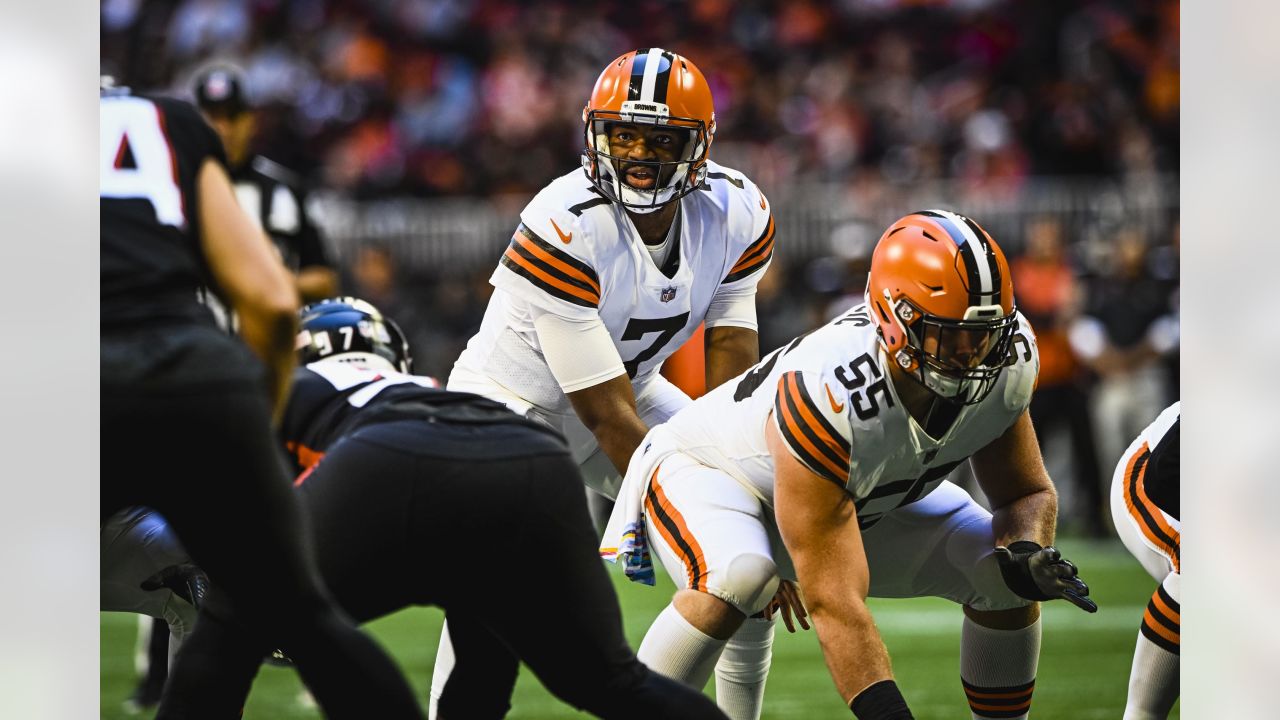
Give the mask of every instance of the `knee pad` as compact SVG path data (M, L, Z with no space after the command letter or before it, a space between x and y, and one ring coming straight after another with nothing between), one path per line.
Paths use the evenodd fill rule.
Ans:
M776 592L779 584L776 565L772 559L759 554L747 553L735 557L726 567L723 582L719 584L717 595L734 606L748 616L755 614L764 608Z

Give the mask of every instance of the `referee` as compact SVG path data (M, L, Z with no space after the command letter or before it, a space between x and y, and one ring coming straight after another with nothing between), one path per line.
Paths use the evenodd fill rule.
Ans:
M248 101L243 74L235 66L215 65L200 72L195 78L194 93L198 107L223 142L236 195L242 207L270 236L287 267L296 279L296 287L304 304L337 295L339 276L325 250L323 239L306 211L306 194L300 175L265 157L251 153L257 129L257 112Z

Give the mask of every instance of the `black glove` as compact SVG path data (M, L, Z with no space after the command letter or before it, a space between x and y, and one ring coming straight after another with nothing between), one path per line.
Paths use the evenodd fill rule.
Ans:
M1032 541L1021 540L1012 543L1007 547L999 546L994 549L1006 585L1015 593L1024 599L1040 601L1064 598L1087 612L1093 613L1097 611L1097 605L1088 598L1089 588L1078 576L1078 570L1072 563L1062 558L1060 552L1052 546L1043 547Z
M141 589L148 591L166 589L170 590L197 609L199 609L208 590L209 582L204 572L193 564L185 563L167 567L149 577L140 584Z

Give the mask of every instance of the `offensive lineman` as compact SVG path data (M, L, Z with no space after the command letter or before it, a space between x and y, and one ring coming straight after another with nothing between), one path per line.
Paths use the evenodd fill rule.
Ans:
M447 387L484 395L563 431L590 487L612 500L628 460L651 425L661 423L690 400L658 373L663 362L705 322L706 386L714 387L751 366L759 357L754 297L756 286L771 264L775 224L765 197L747 177L708 159L717 124L710 89L700 70L687 58L657 47L629 52L610 63L601 74L583 111L586 148L581 167L551 182L521 212L521 222L490 280L495 288L481 326L455 364ZM470 697L497 699L497 677L514 683L514 662L476 677L448 676L452 665L446 631L437 658L432 697L438 698L447 676L451 687L465 686ZM722 695L750 701L763 690L764 675L738 673L722 678ZM760 618L744 627L743 663L758 666L759 639L772 634L772 622ZM735 643L726 655L732 662L740 646Z
M975 718L1023 718L1030 708L1040 641L1039 600L1064 597L1091 612L1096 610L1074 568L1052 548L1057 498L1041 460L1026 410L1039 368L1033 334L1014 306L1008 265L1000 249L975 222L947 211L924 211L904 217L889 227L873 253L866 303L767 356L751 370L701 398L649 433L631 463L600 550L607 559L622 556L633 579L653 583L646 551L650 545L680 589L643 640L638 655L651 667L700 689L731 632L772 598L780 577L797 579L837 689L861 720L911 718L891 673L889 658L865 603L865 597L943 596L964 606L960 675ZM945 477L967 458L995 510L990 514Z
M435 379L411 375L411 356L399 328L365 301L339 297L304 308L298 343L300 362L279 439L295 460L296 487L312 522L320 570L340 604L361 622L413 605L435 604L478 621L459 627L476 629L507 643L553 693L570 704L606 718L725 718L708 698L644 667L626 644L612 584L591 547L593 535L577 470L558 434L485 398L438 389ZM224 663L208 669L217 684L216 705L198 708L213 717L236 717L267 646L231 632L219 632ZM536 547L547 557L522 568L556 590L527 597L525 611L562 617L558 624L524 625L502 598L509 577L493 569L490 559ZM221 609L211 596L185 647L198 648L221 622ZM164 712L191 712L174 689L164 700ZM468 717L466 708L455 709L446 693L440 711L452 717ZM459 635L460 666L465 667L468 637ZM159 568L145 568L134 576L146 576ZM158 531L159 545L171 546Z
M281 410L290 384L296 293L265 237L236 206L220 142L191 105L174 100L136 96L104 85L100 103L101 317L101 519L126 506L147 505L164 513L187 548L217 584L232 624L259 637L276 639L297 660L300 673L330 717L367 718L371 708L383 717L422 717L410 690L390 660L337 609L319 579L305 541L305 528L270 436L272 409ZM221 332L195 293L200 285L219 288L241 318L242 343ZM200 682L204 668L218 665L219 654L205 650L180 653L172 672L194 678L184 699L197 705L209 689ZM235 517L235 531L228 532L226 518Z
M1115 470L1111 490L1111 508L1117 531L1126 547L1159 584L1153 594L1143 618L1132 664L1124 720L1164 720L1179 697L1180 629L1180 402L1176 402L1161 413L1129 446Z

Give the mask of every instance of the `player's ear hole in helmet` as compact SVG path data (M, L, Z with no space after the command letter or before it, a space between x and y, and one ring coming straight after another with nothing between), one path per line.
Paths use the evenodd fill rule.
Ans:
M1012 342L1018 323L1008 262L998 245L975 221L945 210L927 210L909 214L889 226L873 253L866 298L881 344L891 362L942 399L962 404L980 403L994 388L1003 369L1017 361Z
M408 374L412 372L412 357L405 335L394 321L384 315L370 303L355 297L343 296L323 300L306 306L300 310L300 326L295 345L299 364L303 365L324 360L359 364Z
M629 52L610 63L601 74L583 111L585 151L582 157L583 168L594 186L607 198L635 212L652 212L696 189L705 182L710 147L715 131L714 105L709 86L699 69L685 57L659 48L649 48ZM636 158L616 153L611 142L611 129L627 125L634 126L642 132L653 127L679 132L683 146L671 160ZM626 173L631 169L650 169L656 181L648 188L637 187L627 182Z

